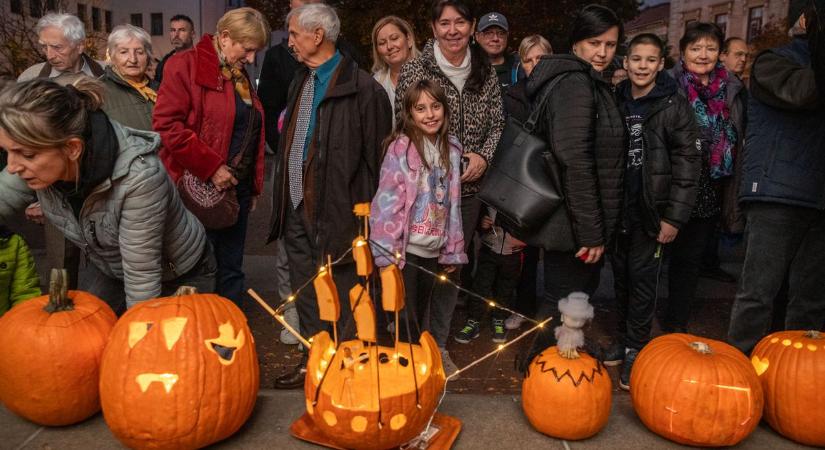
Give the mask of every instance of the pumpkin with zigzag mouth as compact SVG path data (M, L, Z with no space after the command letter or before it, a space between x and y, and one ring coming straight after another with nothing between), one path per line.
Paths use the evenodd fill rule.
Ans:
M559 354L557 347L553 346L545 350L534 358L528 369L522 387L522 401L524 412L534 428L543 433L553 437L571 440L585 439L598 433L607 423L611 409L612 399L612 383L605 367L597 360L586 354L581 354L572 359Z

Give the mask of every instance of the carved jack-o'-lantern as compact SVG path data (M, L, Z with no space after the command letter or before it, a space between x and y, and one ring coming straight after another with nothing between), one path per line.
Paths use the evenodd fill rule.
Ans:
M221 440L236 432L248 418L254 406L259 386L259 369L253 338L242 312L231 301L212 294L196 294L184 292L177 296L148 301L131 308L115 326L102 361L100 387L104 418L115 436L126 445L133 448L199 448Z
M429 332L422 333L419 345L401 344L396 348L371 345L365 346L363 341L357 340L342 342L337 350L326 331L314 336L309 356L305 385L306 407L316 426L332 443L347 448L370 449L384 449L396 447L411 440L423 430L434 411L445 383L445 377L438 348Z
M612 404L612 383L606 368L597 360L586 354L577 355L573 358L568 358L559 354L556 346L547 349L534 358L528 369L522 388L522 403L526 416L535 429L543 433L558 438L572 440L584 439L596 434L607 424Z
M825 446L825 415L822 411L822 406L825 402L825 336L816 331L784 331L771 334L760 341L752 353L751 361L759 376L765 395L764 417L770 426L783 435L795 441L812 446Z
M3 350L0 359L0 401L13 412L38 424L54 426L68 425L84 420L99 411L98 377L101 357L110 332L115 324L116 316L106 303L86 292L65 290L65 271L52 270L50 295L35 298L15 306L0 319L0 346Z
M686 334L667 334L652 340L639 354L633 366L630 383L634 408L643 423L652 431L678 443L696 446L726 446L735 445L750 434L760 422L764 400L760 382L748 359L735 348L723 342Z

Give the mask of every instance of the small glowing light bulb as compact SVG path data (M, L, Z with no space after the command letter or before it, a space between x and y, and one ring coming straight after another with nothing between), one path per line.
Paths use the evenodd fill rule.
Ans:
M294 301L296 297L294 296L296 295L290 295L287 299L288 302L290 302Z
M503 344L499 344L498 346L498 350L500 351L504 349L504 345Z
M443 274L439 276L439 279L442 281L446 281L447 279L446 275L443 275Z
M496 307L496 305L493 301L489 301L488 303L490 307Z

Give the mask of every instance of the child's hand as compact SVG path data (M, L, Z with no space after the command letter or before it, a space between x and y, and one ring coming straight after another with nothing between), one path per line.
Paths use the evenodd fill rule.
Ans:
M510 235L514 248L514 250L522 250L527 247L526 243Z
M674 240L677 235L679 230L675 227L668 223L664 221L660 221L660 231L657 238L657 242L664 244L670 243Z
M42 211L39 201L31 204L26 208L25 213L26 218L31 221L40 225L43 225L45 222L45 218Z
M604 252L604 246L590 247L581 247L575 255L575 257L587 264L593 264L599 261L602 256Z
M493 225L493 221L491 217L486 215L482 217L482 218L480 226L481 230L486 230L490 229Z
M447 265L443 266L443 271L446 273L452 273L456 270L456 266L454 265Z

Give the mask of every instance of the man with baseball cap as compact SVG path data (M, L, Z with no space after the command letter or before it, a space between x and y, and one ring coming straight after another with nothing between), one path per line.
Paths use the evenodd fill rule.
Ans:
M488 56L493 67L496 72L503 90L514 84L518 81L519 63L518 58L513 54L507 52L509 32L509 25L507 19L503 14L496 12L491 12L482 16L479 22L477 31L475 35L476 40L481 46Z

